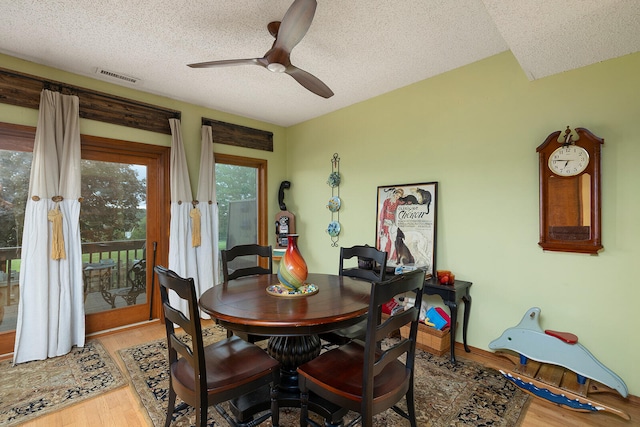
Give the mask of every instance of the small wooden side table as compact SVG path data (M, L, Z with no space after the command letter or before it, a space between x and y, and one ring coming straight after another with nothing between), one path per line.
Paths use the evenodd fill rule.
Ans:
M471 304L471 297L469 291L472 282L462 281L456 280L453 285L443 285L438 282L436 277L425 280L424 290L424 294L429 295L439 295L447 307L449 307L451 314L451 329L450 338L451 342L450 355L450 360L455 363L455 326L457 323L457 315L458 303L462 300L465 304L463 318L463 343L466 352L470 352L467 342L467 330Z

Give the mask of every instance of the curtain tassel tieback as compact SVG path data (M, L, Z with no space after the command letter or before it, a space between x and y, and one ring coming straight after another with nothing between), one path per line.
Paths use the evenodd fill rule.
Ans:
M49 221L52 222L52 238L51 257L53 260L66 259L64 240L62 226L62 221L63 217L60 211L58 203L63 200L63 196L55 196L51 199L56 203L55 209L49 210L47 216Z
M198 207L196 206L200 203L196 200L192 201L193 208L190 212L190 216L192 219L192 247L199 247L201 244L201 213Z

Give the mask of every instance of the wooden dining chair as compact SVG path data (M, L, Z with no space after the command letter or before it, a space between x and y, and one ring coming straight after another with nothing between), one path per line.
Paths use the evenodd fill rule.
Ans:
M263 246L255 244L236 245L229 250L221 250L222 267L224 282L243 277L256 274L273 274L272 251L272 246ZM250 343L255 343L270 338L267 336L263 336L236 332L234 333ZM260 266L258 259L262 258L267 259L268 268ZM234 260L243 266L231 270L230 264ZM228 336L234 335L232 331L228 330ZM249 261L249 257L254 258Z
M173 417L175 406L176 396L180 397L186 405L194 407L196 414L196 426L207 426L208 407L212 406L233 426L239 425L220 404L248 393L262 387L270 387L271 409L250 423L257 425L270 417L273 427L279 424L279 411L277 399L277 389L280 377L280 364L262 349L234 335L204 347L197 297L193 278L181 278L176 273L161 266L156 266L154 270L158 276L164 313L169 355L169 387L168 406L165 427L169 427ZM189 318L169 303L168 290L173 290L183 300L187 301ZM174 324L179 326L191 339L190 344L176 333Z
M414 396L414 373L417 329L425 275L424 270L418 269L391 278L385 281L372 283L369 310L373 315L368 316L365 343L355 340L321 354L316 358L302 365L297 368L301 400L300 426L308 426L308 405L310 392L341 407L361 414L349 426L361 421L363 427L373 426L373 416L390 408L409 421L412 427L416 427ZM393 297L408 292L415 293L415 306L389 317L383 322L379 320L383 305ZM379 344L389 333L406 325L410 325L410 335L383 351ZM406 412L396 405L404 396L406 400Z
M223 277L225 282L245 276L257 274L273 274L272 255L272 246L263 246L256 244L246 244L244 245L238 245L226 250L221 250ZM262 267L258 261L258 258L263 258L267 260L268 268ZM230 269L230 263L236 259L236 264L241 264L236 269ZM250 261L248 257L254 257Z
M340 251L339 275L352 277L369 281L379 281L383 280L387 261L387 252L378 250L376 248L365 245L358 245L348 248L342 247ZM358 267L345 268L345 261L353 258L358 257Z
M339 276L347 276L372 282L374 281L378 282L384 280L387 257L387 252L378 250L374 247L358 245L350 248L340 247ZM332 345L342 345L353 339L363 339L366 332L366 319L353 326L326 333L320 335L320 338ZM345 261L353 258L358 257L358 267L345 268Z

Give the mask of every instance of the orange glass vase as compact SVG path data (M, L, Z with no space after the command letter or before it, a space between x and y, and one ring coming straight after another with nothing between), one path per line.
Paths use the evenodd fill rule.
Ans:
M306 263L299 250L297 244L298 234L289 234L287 237L288 244L284 255L280 261L279 267L277 275L281 284L291 290L297 290L300 286L304 285L308 275L308 269Z

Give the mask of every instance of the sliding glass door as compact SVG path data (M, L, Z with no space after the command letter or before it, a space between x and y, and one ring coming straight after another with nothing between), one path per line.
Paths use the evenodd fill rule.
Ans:
M90 333L135 323L158 316L159 307L152 309L151 286L152 270L160 237L168 235L168 178L169 148L82 135L82 160L80 229L81 229L86 332ZM0 123L0 241L0 354L12 353L20 296L20 255L24 214L28 192L35 128ZM162 242L165 255L167 242ZM157 294L153 300L158 303Z

